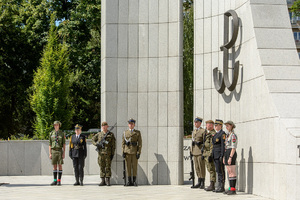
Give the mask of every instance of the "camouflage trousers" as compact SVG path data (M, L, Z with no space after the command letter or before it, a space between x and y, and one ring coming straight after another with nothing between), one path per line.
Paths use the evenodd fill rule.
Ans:
M208 157L205 157L205 164L207 167L207 169L210 174L210 181L216 182L216 175L215 166L213 161L211 162L208 161Z
M102 178L107 177L111 177L111 159L109 154L98 154L98 163L100 167L100 177Z

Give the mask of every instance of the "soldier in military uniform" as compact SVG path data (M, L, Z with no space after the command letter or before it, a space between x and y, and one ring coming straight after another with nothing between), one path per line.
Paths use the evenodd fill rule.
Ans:
M225 143L226 133L222 130L223 122L222 120L218 119L216 119L215 122L215 127L216 133L213 137L213 141L212 139L213 145L213 157L216 170L216 171L218 175L218 184L219 182L218 188L214 191L218 193L223 192L224 192L225 173L224 168L223 162L223 158L225 150Z
M194 121L195 129L192 134L192 140L191 153L194 158L194 163L198 179L198 183L190 188L197 188L204 189L205 175L205 161L201 159L202 155L202 151L201 150L203 147L203 140L205 132L205 128L204 130L201 126L202 122L203 119L199 117L196 117Z
M62 169L63 160L65 157L65 134L60 130L61 124L61 122L57 121L55 121L53 125L54 126L54 130L50 133L49 138L49 157L53 166L53 172L54 180L51 184L51 186L56 185L60 186L61 185ZM57 171L57 170L57 165L59 169L59 171ZM57 177L58 174L58 179Z
M99 186L103 186L105 185L110 186L111 168L111 162L114 156L115 150L115 144L116 140L114 135L112 132L108 131L108 123L106 122L102 122L101 127L102 125L102 131L96 134L92 139L92 143L96 146L97 146L98 156L98 163L100 167L100 175L101 181L99 185Z
M135 125L135 120L131 118L131 119L128 120L128 124L129 130L126 130L123 135L122 139L122 143L123 157L125 158L126 162L128 181L127 186L137 186L136 180L138 160L140 157L142 146L142 141L141 134L139 130L134 129ZM132 182L132 177L130 176L133 176L133 180Z
M85 136L81 134L82 126L78 124L75 127L75 134L71 136L69 146L69 156L73 161L73 166L75 175L75 179L76 181L74 184L74 186L80 185L83 186L84 171L85 159L87 156L86 138ZM80 181L79 183L79 179L80 177Z
M216 175L212 152L213 146L212 141L213 137L215 134L216 133L214 129L214 123L212 120L208 120L207 122L206 120L206 129L207 129L204 136L204 146L203 148L204 150L202 158L205 160L205 164L207 167L208 172L209 170L210 176L210 186L204 189L207 191L212 191L215 189Z

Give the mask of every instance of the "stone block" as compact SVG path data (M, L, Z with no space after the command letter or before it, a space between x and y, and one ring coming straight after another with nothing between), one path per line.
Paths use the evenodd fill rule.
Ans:
M219 12L218 13L220 14L225 13L225 1L223 0L219 0L218 4L219 6L218 10L219 8Z
M148 91L150 92L154 92L158 91L158 59L156 58L149 58L149 62L148 75Z
M285 0L275 0L271 1L265 0L251 0L250 3L253 4L258 4L269 5L267 4L272 5L286 5L287 3L287 1Z
M139 21L139 0L130 0L129 3L129 15L128 22L131 24L138 23Z
M117 73L118 79L117 84L118 82L118 91L121 92L127 92L128 90L128 75L127 77L128 71L128 59L123 58L119 58L117 62L118 66Z
M150 92L152 93L148 93L148 126L157 126L158 124L158 115L157 117L158 109L158 94L155 92Z
M157 166L157 184L160 185L167 185L170 181L170 170L167 164L167 162L164 157L160 154L157 154L158 161Z
M142 162L147 162L148 160L148 127L144 126L140 126L136 128L139 130L140 130L142 139L142 148L141 155L139 161Z
M119 16L118 23L121 24L126 24L128 23L129 13L128 14L129 10L129 4L128 0L123 0L119 1L119 9L118 18ZM103 12L101 17L103 17L104 16Z
M118 26L118 57L125 58L128 56L128 25L120 24Z
M141 58L139 59L138 74L138 92L147 92L148 90L148 74L149 62L149 58Z
M25 175L25 142L23 141L17 141L15 142L9 142L8 155L8 175Z
M204 15L204 11L203 13L204 7L204 1L194 1L194 12L195 20L202 19L203 19Z
M182 112L183 108L182 101L181 96L182 98L181 92L169 92L168 95L168 126L171 127L176 127L180 126L181 118L180 113Z
M149 21L149 0L139 0L139 23L148 23Z
M138 86L138 76L137 78L138 70L138 59L134 58L130 59L128 59L128 92L137 92Z
M168 44L169 46L168 40L169 42L168 33L168 24L166 23L162 23L164 24L159 24L159 43L158 41L159 48L158 46L159 50L158 53L159 57L167 57L168 55Z
M158 23L159 19L159 8L158 4L159 6L158 0L150 0L149 3L149 21L150 25L152 23Z
M53 167L51 163L51 160L49 158L49 141L41 141L41 155L40 153L41 157L41 175L52 175L53 173Z
M211 44L212 48L212 52L218 52L220 50L220 46L224 45L220 43L219 40L219 26L218 21L219 17L217 16L211 18L212 20L212 32L211 30L212 36L212 41L211 39L212 43Z
M110 124L114 124L117 120L117 93L115 92L108 92L110 93L106 93L102 95L101 96L101 100L104 105L105 106L101 107L101 121L107 121L109 125Z
M117 29L118 31L118 25L112 24L107 24L105 27L104 33L105 35L105 42L106 48L104 49L105 53L105 57L108 57L113 58L117 57L118 49L118 34Z
M168 0L160 0L158 1L159 5L158 4L159 12L159 23L168 23L169 15L169 9L168 11L169 4L168 6L169 2Z
M114 176L115 183L119 185L124 185L123 172L123 159L120 158L120 161L117 161L116 164L116 170ZM118 157L121 157L121 155L118 155ZM128 179L127 180L128 182Z
M179 185L183 184L183 163L181 162L172 162L168 161L168 165L170 172L170 182L167 184L175 185Z
M118 93L117 96L117 123L118 127L121 126L126 127L128 123L127 124L128 117L128 113L129 97L127 97L131 95L132 94L124 93Z
M118 14L119 12L119 8L118 3L119 5L119 0L107 0L109 1L105 1L104 8L107 10L105 11L105 22L106 24L113 23L118 23L118 18L119 18ZM108 11L110 12L106 12L106 11Z
M86 162L85 170L87 170L89 175L96 175L100 174L100 169L98 163L98 154L96 150L96 148L91 142L91 140L88 140L87 143L87 157L85 162ZM116 133L114 129L114 134Z
M256 28L255 31L256 39L258 48L264 49L268 48L275 49L294 48L296 48L294 39L292 36L292 30L286 29L275 29L277 30L272 29L260 28ZM286 37L289 36L291 37Z
M202 90L197 90L196 92L195 90L194 101L194 116L197 117L195 116L203 117L204 115L204 91Z
M182 86L182 82L180 82L181 77L183 73L182 65L180 63L180 58L176 57L169 57L169 61L168 78L168 91L181 91L183 90Z
M139 30L138 31L139 26L135 24L131 24L129 25L128 40L128 57L130 58L134 58L138 57L138 48L139 46L138 42Z
M122 158L123 153L122 146L122 142L124 131L126 131L128 128L128 126L121 126L123 127L118 127L117 131L115 132L116 142L116 152L117 156L116 158L116 162L122 162L123 160L123 156Z
M138 98L137 93L129 93L128 96L128 119L131 118L137 119L135 118L137 118L138 110L137 111L138 105Z
M207 18L212 16L212 1L204 1L204 9L203 7L204 13L204 18Z
M182 50L179 48L180 42L179 40L181 39L180 36L180 23L169 23L169 44L172 44L170 45L169 46L169 56L180 56L180 54Z
M148 93L138 93L138 119L137 119L140 127L141 126L147 126L148 122L148 108L147 110L148 104Z
M0 162L0 175L3 176L7 176L8 174L8 161L9 157L7 151L8 153L9 143L10 142L4 141L0 141L0 152L4 152L6 153L1 153L0 156L0 160L3 162Z
M200 20L195 20L194 23L195 23L194 30L194 38L195 42L194 49L196 55L202 54L204 50L204 34L203 19L198 19Z
M213 71L212 62L212 57L211 53L209 54L204 54L203 70L204 78L203 76L204 82L204 89L209 89L213 87L212 82L213 80L212 76L213 78L212 69Z
M158 95L158 126L165 126L165 128L168 124L168 92L159 92Z
M101 92L110 92L117 91L117 87L118 71L118 59L112 58L107 58L103 60L104 64L104 67L101 68L101 73L106 75L103 78L102 76L103 81L102 88Z
M149 25L147 24L140 24L139 27L139 58L148 58L149 50Z
M158 128L156 127L148 127L148 138L147 142L148 142L150 148L147 149L148 153L148 157L147 161L150 162L156 162L157 160L155 154L157 154L158 150Z
M201 55L195 55L194 66L195 64L194 71L194 89L196 90L200 90L204 88L204 82L202 78L200 78L202 79L198 78L203 76L204 68L203 61L204 63L203 54L199 54Z
M281 65L286 66L295 65L299 65L299 58L296 51L292 49L291 50L285 49L259 49L259 53L261 58L261 64L264 65Z
M211 97L212 90L208 89L209 90L204 90L204 91L203 95L204 93L203 103L204 105L203 110L204 113L203 118L206 120L204 121L211 119L212 119L212 111L211 113L212 105L212 95Z
M168 91L168 66L169 68L168 63L168 58L159 58L158 63L159 66L158 71L158 91Z
M138 184L141 185L146 185L151 184L148 177L148 162L140 162L139 160L138 167Z
M297 80L300 76L300 67L298 66L264 66L263 69L265 76L266 80Z
M178 22L180 19L179 15L181 14L180 11L181 0L174 0L172 1L173 0L169 1L169 22Z
M158 127L158 137L157 142L158 144L157 153L155 153L156 159L159 162L165 163L167 161L168 157L168 128L166 127Z
M148 175L147 173L149 184L153 185L157 185L158 183L158 164L159 163L155 162L148 161Z
M24 175L40 175L41 173L41 154L40 156L41 148L41 144L37 142L33 141L26 141L24 142L25 146L25 152L24 150L25 156L25 166L24 171L25 169Z
M269 80L267 81L269 88L270 92L273 93L299 93L300 91L300 87L299 89L300 83L300 81L296 80Z
M212 19L210 18L206 18L202 21L204 21L204 39L203 37L204 43L204 53L210 53L212 50L212 45L211 47L212 41L212 29L211 31L212 23Z
M183 135L183 127L173 127L169 126L168 129L168 162L182 162L183 160L183 152L181 151L176 151L173 149L183 149L183 139L182 141Z
M291 28L290 20L288 14L288 10L286 9L286 5L280 5L254 4L255 5L251 5L253 21L254 27L262 27L269 28L267 27L274 28ZM274 16L277 16L275 17L282 20L276 21L278 20L274 20Z
M219 13L219 0L212 0L211 3L211 15L213 16L217 16Z
M158 24L150 24L149 27L149 57L158 57L159 47L158 49L159 43L158 45L159 35L158 28Z

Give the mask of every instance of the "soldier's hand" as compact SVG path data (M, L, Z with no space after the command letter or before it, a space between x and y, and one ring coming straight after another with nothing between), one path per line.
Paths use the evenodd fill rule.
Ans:
M136 154L136 158L139 159L140 158L140 154Z
M122 156L124 158L126 158L126 154L124 152Z
M209 156L208 159L209 162L212 162L213 160L212 156Z
M65 154L63 152L62 158L64 159L65 158Z
M51 155L50 153L49 158L52 159L52 154Z

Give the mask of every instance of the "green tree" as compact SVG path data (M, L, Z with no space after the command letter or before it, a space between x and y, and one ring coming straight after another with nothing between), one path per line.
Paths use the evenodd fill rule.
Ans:
M184 134L187 135L191 134L193 127L193 73L194 59L193 61L194 55L194 28L193 5L193 0L186 0L183 4L184 11L183 16L183 68L184 80L183 78L184 86Z
M31 96L31 103L33 111L36 113L35 130L35 135L42 139L47 139L50 131L53 129L52 125L55 120L58 120L62 122L62 128L66 129L70 128L72 118L75 110L71 107L70 100L70 80L69 63L67 47L65 42L61 42L60 38L58 37L57 28L55 25L54 17L52 15L51 25L48 42L44 50L40 66L34 75L33 84L33 93Z
M298 1L294 1L294 2L290 9L294 16L300 16L300 0L296 0Z

